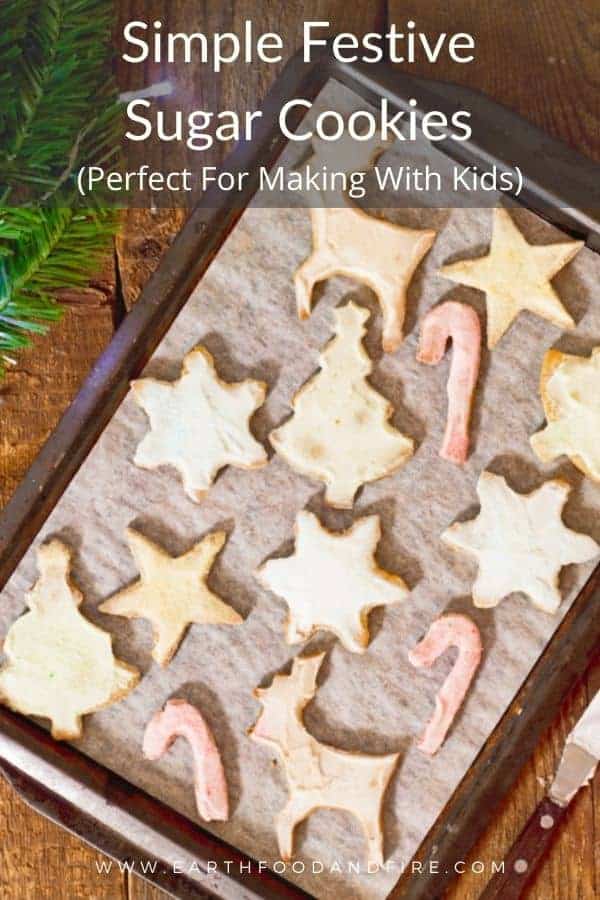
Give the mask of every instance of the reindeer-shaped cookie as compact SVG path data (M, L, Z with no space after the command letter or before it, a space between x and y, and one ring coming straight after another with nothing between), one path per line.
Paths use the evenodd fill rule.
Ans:
M311 315L313 285L337 275L343 275L367 285L376 293L383 314L382 344L385 352L395 352L402 340L408 287L417 267L434 242L436 234L434 230L415 230L369 215L343 196L340 207L316 207L311 209L313 250L294 276L298 316L303 319Z
M416 268L433 244L436 234L434 230L417 230L397 225L366 213L352 202L344 190L332 187L311 198L311 211L313 251L297 271L294 278L298 316L303 319L311 315L313 285L337 275L344 275L370 287L377 296L383 315L383 348L387 353L396 350L402 341L408 288ZM314 155L306 162L309 169L317 171L321 169L348 175L366 172L374 166L378 158L392 144L377 133L370 139L356 139L346 133L339 141L331 142L315 136L312 140Z
M383 865L383 837L381 823L382 798L398 761L399 754L380 756L356 754L333 748L316 740L303 725L303 710L316 693L316 678L325 653L317 655L295 659L290 675L276 675L268 688L255 690L255 695L263 704L263 711L250 733L253 739L277 750L282 757L290 789L290 798L277 817L276 831L281 859L290 860L292 853L294 827L319 807L337 808L350 812L361 822L367 840L369 865Z

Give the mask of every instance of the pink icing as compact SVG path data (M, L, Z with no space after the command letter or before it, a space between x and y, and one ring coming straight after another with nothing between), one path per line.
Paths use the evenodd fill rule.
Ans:
M154 714L146 728L143 741L143 752L145 757L151 760L157 760L164 754L177 737L183 737L188 741L193 755L195 800L200 816L207 821L215 820L224 821L228 818L228 798L227 785L219 751L212 734L199 711L192 705L181 699L170 699L163 709Z
M449 648L453 646L458 647L458 658L435 699L435 711L427 725L418 746L425 753L432 755L440 748L469 688L482 656L482 644L478 628L468 617L458 614L447 614L433 622L424 638L409 653L409 661L416 667L430 667Z

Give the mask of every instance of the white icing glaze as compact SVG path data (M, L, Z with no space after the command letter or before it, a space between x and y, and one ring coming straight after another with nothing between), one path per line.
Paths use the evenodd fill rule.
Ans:
M393 473L409 459L413 451L413 442L388 423L394 408L365 380L372 370L372 364L362 345L368 311L352 302L335 310L336 335L320 355L321 370L303 386L293 400L294 416L269 435L272 445L291 467L308 476L326 482L326 501L335 507L352 508L355 493L361 485Z
M581 563L591 560L600 553L600 548L592 538L569 529L562 523L562 510L572 487L562 480L550 480L526 496L513 491L502 477L485 471L479 479L477 488L482 510L474 520L453 525L443 533L442 540L449 545L472 555L477 559L479 570L472 594L475 605L481 607L493 607L509 594L520 591L527 595L537 607L548 613L555 613L560 605L559 574L562 567L571 563Z
M375 562L374 555L380 536L379 516L361 517L347 532L333 533L326 530L312 513L301 510L296 519L296 547L292 556L267 561L256 573L264 585L286 601L289 607L286 639L289 644L308 639L314 631L320 628L328 629L336 634L348 650L362 653L369 643L368 612L375 607L400 602L408 596L408 590L402 579L379 568Z
M383 314L382 344L385 352L393 352L401 344L407 299L406 292L417 266L432 246L436 233L431 230L416 230L392 224L385 220L369 215L342 198L343 205L334 207L313 207L311 211L313 240L313 252L297 271L294 279L299 317L304 318L310 316L314 284L337 275L344 275L367 285L376 293Z
M138 446L134 461L139 467L152 469L164 465L172 465L180 471L186 493L196 502L207 491L219 470L227 464L249 469L267 463L265 450L250 433L249 422L251 416L264 400L267 385L252 379L230 385L218 378L211 355L202 347L197 347L184 358L181 378L172 383L147 378L132 382L133 397L150 418L151 430Z
M57 539L38 549L39 579L25 598L30 610L11 626L3 645L8 661L0 672L0 700L13 709L26 715L37 715L51 719L53 737L59 739L72 739L81 736L81 716L117 700L129 692L140 679L137 670L117 660L113 655L111 636L82 616L78 609L83 595L69 582L70 550Z
M561 354L562 358L545 385L544 392L544 403L549 421L544 429L531 437L531 444L537 455L544 461L550 461L562 454L578 458L583 464L582 468L593 479L600 482L600 347L596 347L589 358Z
M383 840L381 817L383 797L400 755L375 756L342 751L319 742L306 729L303 723L303 709L316 693L316 677L325 654L315 656L295 659L289 676L276 674L270 687L255 692L264 709L251 732L252 739L275 749L283 759L290 795L287 803L277 816L277 832L279 848L282 858L287 861L292 855L294 827L319 807L337 808L351 812L361 823L367 840L369 865L383 865Z

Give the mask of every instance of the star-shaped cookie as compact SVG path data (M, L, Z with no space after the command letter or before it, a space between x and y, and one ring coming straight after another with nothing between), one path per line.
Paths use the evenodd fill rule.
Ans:
M219 379L211 354L202 347L197 347L184 357L181 377L176 382L165 382L149 377L132 382L132 395L149 417L151 429L138 447L133 461L140 467L154 469L164 465L174 466L181 474L185 491L192 500L198 501L209 488L220 469L229 464L242 468L256 468L268 462L266 452L250 433L249 421L253 413L264 401L267 387L265 383L249 379L238 383L229 384Z
M242 617L208 588L206 580L216 557L226 541L226 533L219 531L212 532L181 556L173 558L160 547L132 528L127 528L127 539L140 573L140 579L117 593L100 605L101 612L127 617L148 619L153 625L155 644L151 655L159 665L166 666L176 651L189 624L240 624Z
M529 245L506 210L498 208L493 211L493 232L489 254L477 259L459 261L442 267L440 274L453 281L481 290L486 294L487 316L487 342L490 349L494 347L522 310L528 310L564 329L574 328L575 323L562 304L550 281L583 248L583 241L573 241L541 245Z
M415 271L435 240L436 232L432 230L417 230L397 225L365 213L362 209L352 206L349 200L342 198L340 207L311 207L313 251L294 275L298 316L303 319L311 315L313 287L317 283L337 275L344 275L370 287L377 296L383 315L382 343L384 351L391 352L397 349L402 340L408 288Z
M572 487L560 479L547 480L540 488L526 495L517 493L510 488L504 478L486 471L480 476L477 487L481 510L476 519L463 523L456 523L443 533L442 540L451 547L475 556L479 569L472 593L474 604L479 607L494 607L505 597L515 592L523 592L544 612L555 613L560 605L559 575L563 566L590 561L600 553L600 547L592 538L569 529L562 523L562 511Z
M320 627L332 631L349 651L363 653L369 642L368 614L375 607L397 603L405 599L409 592L402 579L377 567L374 556L381 534L379 517L374 515L358 519L348 531L333 534L322 526L316 516L305 510L297 515L295 531L295 552L289 557L269 560L260 567L256 575L266 587L285 600L289 608L286 635L287 642L293 644L307 639Z
M600 484L600 347L596 347L589 358L566 354L556 350L547 351L543 361L540 386L544 409L548 423L544 429L531 437L530 441L534 451L543 462L549 462L564 454L568 455L574 464L590 478Z

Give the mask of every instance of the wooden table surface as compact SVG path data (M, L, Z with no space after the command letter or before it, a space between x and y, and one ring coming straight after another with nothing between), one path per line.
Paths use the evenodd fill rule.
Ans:
M442 63L412 67L413 73L478 87L576 148L600 161L600 11L597 0L456 0L452 5L420 0L352 0L319 0L315 2L230 0L224 3L189 0L128 0L119 4L119 21L160 18L173 30L236 30L247 17L254 20L257 30L279 30L288 46L299 45L302 19L330 20L332 31L380 29L387 22L403 23L412 18L426 32L468 30L477 40L477 61L465 66ZM114 257L88 291L72 302L63 321L20 358L1 386L2 424L0 435L0 497L5 503L77 389L95 359L107 344L126 307L130 305L183 219L180 212L151 213L140 211L129 214ZM102 856L34 813L0 779L0 892L4 900L154 899L164 895L115 866L102 872ZM561 833L528 896L537 900L590 900L600 895L600 783L582 791L573 804ZM511 795L503 802L493 825L479 842L470 859L483 861L487 872L492 859L500 859L542 796L558 762L565 737L600 682L599 664L567 697L558 719L525 766ZM276 72L274 67L229 67L217 78L191 64L178 74L178 83L192 89L197 107L255 109ZM116 66L122 89L147 85L159 74L150 67L120 65ZM449 893L453 900L477 898L487 877L467 872ZM144 161L161 165L165 145L145 148ZM170 168L186 162L186 151L168 144Z

